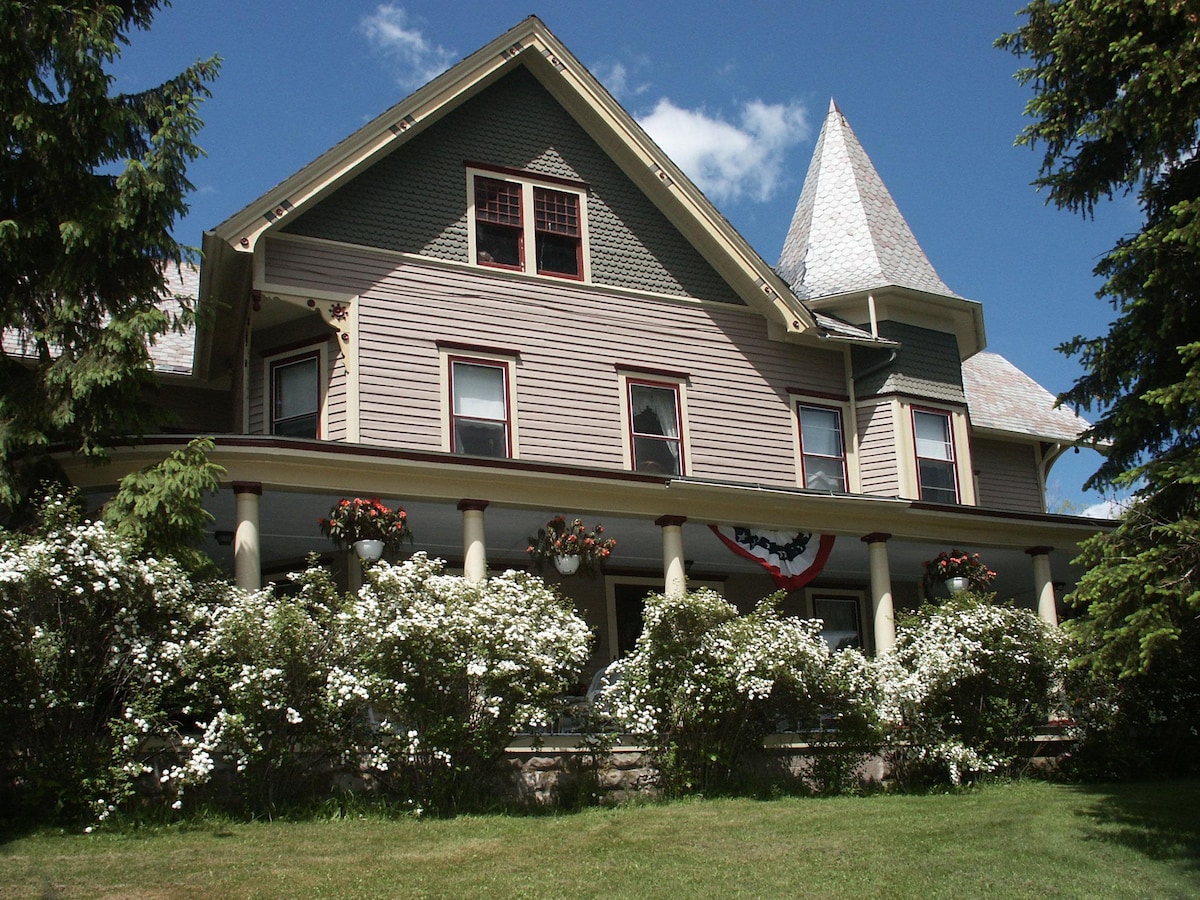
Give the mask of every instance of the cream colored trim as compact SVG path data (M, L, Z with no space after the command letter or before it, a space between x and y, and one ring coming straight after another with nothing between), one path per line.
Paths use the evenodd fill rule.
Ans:
M441 429L441 447L444 452L452 452L450 358L477 360L505 367L506 373L506 400L508 416L510 451L512 459L520 459L520 450L517 397L518 393L517 376L518 360L513 356L471 349L458 349L447 347L439 347L439 386Z
M844 425L847 429L846 441L848 454L852 454L854 462L853 466L849 466L850 488L851 493L862 493L861 471L859 462L860 458L861 443L858 420L858 408L855 381L853 374L853 362L851 349L843 346L845 381L848 391L847 411L848 421Z
M680 416L680 441L682 449L684 475L692 473L694 469L690 440L690 420L688 410L686 379L673 377L669 375L638 372L636 365L629 364L628 369L618 368L619 401L621 412L622 446L622 456L624 468L633 470L632 446L632 425L629 415L629 381L674 388L677 393Z
M475 177L482 177L521 185L523 237L524 247L522 273L558 282L591 284L589 231L588 226L588 196L584 190L574 190L560 182L539 178L536 173L516 175L509 170L499 171L476 167L466 167L467 214L468 228L468 260L472 268L493 271L493 267L481 266L477 263L475 196ZM577 196L580 226L582 279L538 273L536 257L536 234L534 214L534 186Z

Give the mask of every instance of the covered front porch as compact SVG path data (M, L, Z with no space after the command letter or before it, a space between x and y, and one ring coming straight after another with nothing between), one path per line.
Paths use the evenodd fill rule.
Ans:
M1081 575L1071 565L1079 542L1103 526L1093 520L924 504L890 498L838 494L574 467L395 450L308 440L236 436L219 438L211 458L226 469L225 487L206 504L214 519L204 549L248 590L285 577L315 551L353 588L361 576L358 561L323 538L318 522L341 497L375 497L406 509L415 535L412 550L424 551L473 580L508 568L531 569L527 539L556 514L602 524L617 544L598 577L560 576L548 565L543 576L557 582L597 633L594 663L599 667L627 651L640 626L636 598L650 591L682 592L689 586L708 585L745 610L777 587L761 564L733 553L709 524L834 535L833 547L824 566L808 586L789 592L782 607L795 615L824 617L843 645L855 643L877 653L893 645L895 611L920 604L924 561L952 548L977 552L997 574L993 587L1000 597L1037 611L1047 622L1058 622L1057 600ZM70 472L76 484L100 498L125 473L160 459L183 441L164 437L116 454L112 466Z

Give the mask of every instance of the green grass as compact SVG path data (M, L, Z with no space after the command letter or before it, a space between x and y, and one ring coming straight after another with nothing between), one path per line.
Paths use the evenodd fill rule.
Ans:
M440 821L388 820L372 817L342 820L237 824L213 822L90 835L34 834L0 843L0 897L87 898L366 897L628 897L651 898L828 896L865 897L1200 897L1200 781L1094 787L1027 782L987 786L967 793L921 796L883 795L863 798L693 801L538 817L484 816Z

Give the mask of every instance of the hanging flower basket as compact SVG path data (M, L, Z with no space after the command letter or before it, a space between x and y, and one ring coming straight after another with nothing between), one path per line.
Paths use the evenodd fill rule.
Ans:
M322 533L330 539L337 548L354 547L358 542L371 541L382 541L383 549L396 547L406 540L412 542L412 533L408 526L406 512L401 508L392 509L384 504L377 498L356 498L342 499L333 505L328 517L319 520Z
M948 553L944 551L934 558L923 563L925 573L924 580L927 596L933 584L944 583L953 595L967 589L983 591L989 588L997 573L983 564L978 553L968 553L954 549Z
M551 518L536 536L529 537L527 551L540 572L547 561L553 561L556 568L562 575L569 575L581 570L585 574L594 574L602 562L609 557L616 543L615 539L601 537L605 531L599 523L592 530L587 529L579 518L569 524L562 515Z

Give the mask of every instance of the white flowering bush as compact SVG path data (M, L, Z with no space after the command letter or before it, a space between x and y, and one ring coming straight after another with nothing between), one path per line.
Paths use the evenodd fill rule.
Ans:
M1020 743L1045 721L1056 704L1065 664L1065 651L1061 635L1031 611L995 604L994 596L964 592L940 607L927 607L898 625L896 647L876 660L880 718L889 734L889 757L894 773L903 784L948 780L955 784L1007 768L1016 760Z
M567 687L577 679L589 656L591 633L569 603L537 577L512 570L476 584L444 572L442 563L418 552L401 565L379 564L370 571L368 581L342 618L347 642L353 649L345 668L331 682L335 696L368 703L376 730L368 753L368 768L382 787L424 808L448 812L482 789L507 744L518 731L548 726Z
M782 721L814 723L829 696L832 652L819 636L820 622L781 615L777 608L779 594L766 598L747 616L711 589L699 589L677 597L651 593L646 599L643 614L644 628L632 653L612 665L597 703L621 728L646 742L659 770L663 789L669 794L726 789L732 785L745 758L762 750L762 739Z
M137 558L135 546L100 523L82 522L74 494L58 493L47 496L40 509L40 526L31 534L4 533L0 539L0 762L4 809L67 821L105 820L133 798L135 783L157 773L151 762L155 753L176 737L185 710L182 664L196 640L197 590L173 559ZM183 777L151 794L168 803L177 802Z
M198 723L204 736L188 740L188 770L199 776L211 771L220 760L232 765L234 782L251 811L271 816L280 805L318 794L332 767L346 762L364 732L365 712L361 690L346 687L341 680L346 653L339 614L344 601L326 570L314 566L291 576L295 589L269 587L253 592L233 591L228 602L210 609L206 631L194 659L195 691L208 702L210 717Z

